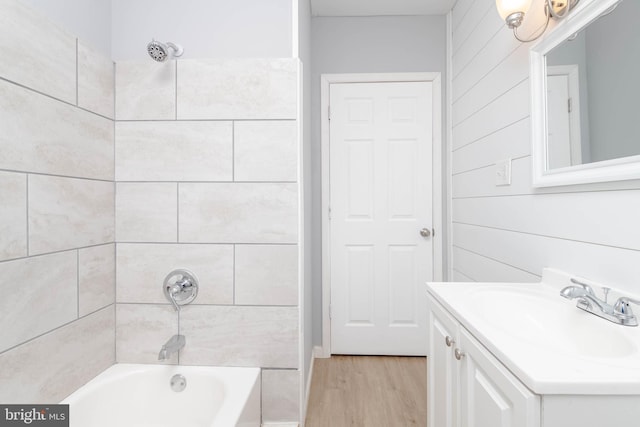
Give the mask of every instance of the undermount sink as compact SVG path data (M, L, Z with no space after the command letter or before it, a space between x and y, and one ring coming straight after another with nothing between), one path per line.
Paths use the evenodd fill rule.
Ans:
M478 317L478 321L485 322L507 334L512 334L514 338L524 340L533 344L540 343L551 344L558 351L584 357L599 359L627 357L638 353L638 346L631 337L626 327L614 324L585 312L575 307L575 302L563 299L555 289L546 286L512 285L479 287L469 292L464 302L465 308Z

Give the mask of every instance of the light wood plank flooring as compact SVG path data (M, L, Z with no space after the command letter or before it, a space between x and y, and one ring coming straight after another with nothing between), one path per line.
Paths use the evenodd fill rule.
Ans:
M426 426L427 387L426 362L425 357L355 356L334 356L328 359L316 359L315 361L306 420L306 427L340 427L344 426L387 427Z

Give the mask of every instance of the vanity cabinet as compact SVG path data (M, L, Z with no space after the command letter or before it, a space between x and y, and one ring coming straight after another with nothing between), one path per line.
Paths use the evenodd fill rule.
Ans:
M529 390L514 376L434 299L429 296L429 314L430 322L429 333L428 384L428 427L540 427L540 398Z

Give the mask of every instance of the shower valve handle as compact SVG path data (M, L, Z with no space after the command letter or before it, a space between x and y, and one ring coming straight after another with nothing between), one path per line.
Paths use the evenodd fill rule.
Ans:
M171 272L164 280L163 289L165 296L172 304L177 311L180 311L180 306L191 303L197 296L199 286L198 281L194 274L184 269L179 269Z

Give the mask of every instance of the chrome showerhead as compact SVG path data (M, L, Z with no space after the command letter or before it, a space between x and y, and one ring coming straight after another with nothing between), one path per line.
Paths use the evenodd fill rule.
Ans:
M183 53L183 48L179 45L170 42L164 43L153 40L147 46L148 53L152 59L158 62L164 62L168 59L181 56Z

